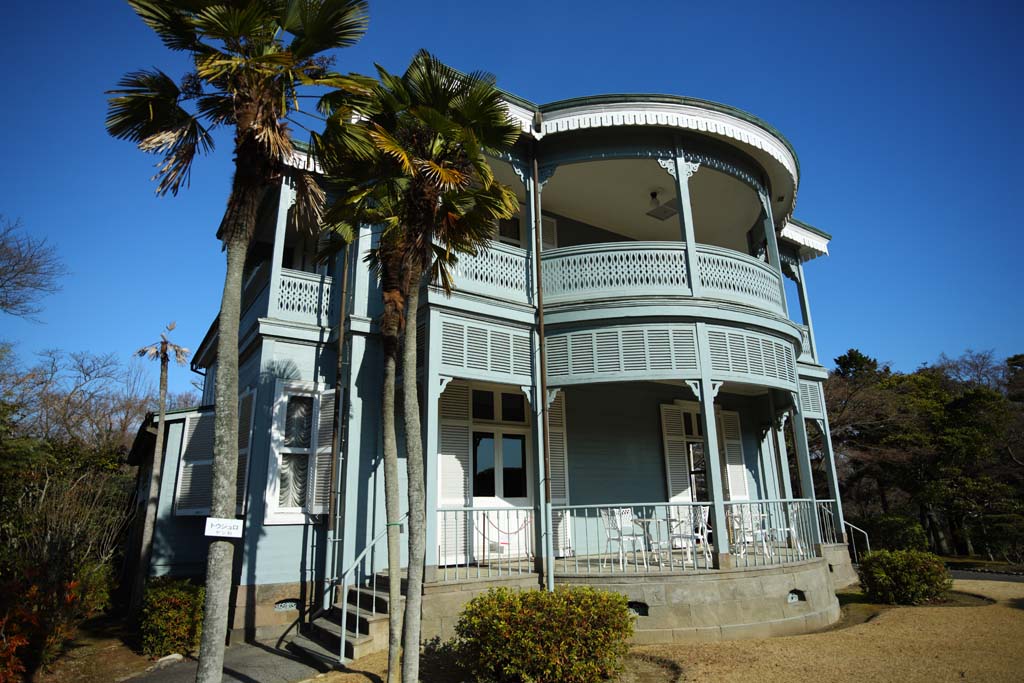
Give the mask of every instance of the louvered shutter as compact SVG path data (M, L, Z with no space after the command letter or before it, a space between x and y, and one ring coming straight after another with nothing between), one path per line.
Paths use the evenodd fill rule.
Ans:
M307 510L309 514L327 514L329 510L331 485L332 447L334 422L337 414L337 406L335 390L328 390L318 394L316 417L316 427L312 447L313 461L309 470L310 479L307 488Z
M726 478L724 477L728 489L727 494L729 500L749 500L749 495L746 469L743 454L742 439L738 412L722 411L717 419L719 439Z
M444 565L466 562L467 552L467 514L459 512L444 512L442 508L463 508L471 505L470 494L471 445L470 430L470 387L462 382L450 382L439 399L440 432L438 460L438 500L439 504L438 523L439 564Z
M239 400L238 431L238 456L236 490L236 514L243 514L247 483L249 458L255 402L255 393L250 389L242 395Z
M200 415L187 418L185 422L185 431L179 465L179 471L175 502L175 514L181 516L204 516L209 514L212 500L212 475L214 444L214 414L210 412Z
M685 436L683 411L681 407L674 405L660 405L661 413L662 432L669 500L673 502L689 502L693 500L690 482L690 467Z
M551 505L569 505L567 434L565 392L559 391L548 409L550 492L551 490ZM571 542L570 515L564 511L552 511L552 524L553 530L552 539L555 556L567 556L571 554Z

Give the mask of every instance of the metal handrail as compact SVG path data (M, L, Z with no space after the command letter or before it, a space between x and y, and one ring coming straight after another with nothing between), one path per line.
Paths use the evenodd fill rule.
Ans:
M844 520L844 525L851 529L859 532L864 536L867 554L871 552L871 551L868 533L864 530ZM856 547L856 543L852 534L850 536L850 544L854 553L854 563L859 563L859 559Z
M341 577L330 586L329 591L337 585L341 585L341 600L340 641L339 660L340 664L346 664L345 649L347 638L347 620L348 602L347 593L349 585L348 578L360 565L368 553L376 547L379 542L387 537L389 523L359 554L348 567L342 572ZM401 525L405 524L408 518L408 513L402 515L396 523ZM374 582L371 588L376 594L376 575L374 572ZM375 602L370 611L375 612ZM388 604L389 611L395 606ZM395 579L389 576L389 580ZM398 577L399 582L402 577Z

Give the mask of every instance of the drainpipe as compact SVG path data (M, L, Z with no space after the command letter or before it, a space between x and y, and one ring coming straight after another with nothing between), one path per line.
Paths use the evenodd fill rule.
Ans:
M343 525L345 509L345 497L347 489L346 467L340 466L341 448L344 437L343 431L347 423L349 392L344 390L343 381L346 362L346 332L347 294L349 270L349 243L343 249L343 260L336 359L335 400L341 399L338 412L333 419L330 480L334 489L329 499L327 535L329 544L333 544L330 560L332 564L328 581L328 597L324 600L326 610L333 598L330 594L341 562Z
M537 317L540 366L540 393L539 400L544 421L543 438L544 479L544 505L541 511L543 518L542 524L545 560L544 564L545 586L548 591L554 591L554 577L553 573L554 555L552 530L550 472L550 445L547 396L546 353L543 306L543 286L541 262L542 246L542 227L538 157L538 143L534 138L532 148L532 179L534 191L534 204L533 209L535 228L535 242L534 246L537 289ZM541 120L541 115L538 111L534 120L534 127L538 126Z

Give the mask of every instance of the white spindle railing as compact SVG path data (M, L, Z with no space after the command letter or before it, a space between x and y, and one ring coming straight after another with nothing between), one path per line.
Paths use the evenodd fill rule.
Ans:
M547 251L542 254L544 301L551 304L631 296L691 295L687 269L685 244L668 242L620 242L567 247Z
M315 325L326 326L330 324L331 295L332 277L288 269L282 269L275 299L270 302L272 309L268 312L271 318Z
M813 501L804 499L789 500L728 501L724 502L730 551L736 565L742 567L785 564L815 557L814 539L818 520Z
M438 580L443 582L504 577L531 573L534 569L534 510L530 508L496 507L466 507L462 508L442 508L437 510L438 568Z

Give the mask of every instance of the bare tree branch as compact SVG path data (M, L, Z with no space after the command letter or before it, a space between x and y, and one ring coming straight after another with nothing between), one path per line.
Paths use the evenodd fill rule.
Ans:
M45 238L38 239L24 233L19 221L11 221L0 215L0 311L16 316L30 318L42 310L38 303L41 298L61 290L58 281L67 272L55 249Z

